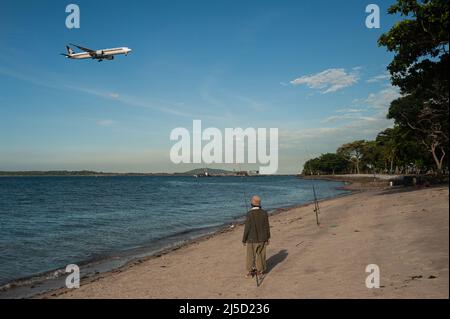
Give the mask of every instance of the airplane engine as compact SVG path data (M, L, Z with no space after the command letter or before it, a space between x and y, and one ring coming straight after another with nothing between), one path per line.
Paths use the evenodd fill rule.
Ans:
M114 58L114 56L105 56L105 59L108 60L113 60Z

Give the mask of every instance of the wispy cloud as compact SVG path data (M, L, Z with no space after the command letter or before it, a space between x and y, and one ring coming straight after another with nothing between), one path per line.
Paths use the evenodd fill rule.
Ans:
M352 107L339 109L329 116L320 121L324 126L298 130L280 130L280 149L300 149L304 148L308 145L319 154L323 152L333 151L340 145L344 143L359 139L372 139L381 131L393 125L393 120L387 119L386 114L391 102L400 96L397 88L392 86L370 94L365 98L358 99L358 103L361 107Z
M267 108L266 104L258 100L251 97L244 96L236 94L234 96L237 101L243 102L246 106L255 111L261 112Z
M366 116L352 119L353 120L342 125L319 127L297 130L280 130L280 149L301 149L304 153L306 145L320 153L335 151L338 146L351 141L361 139L371 139L384 129L393 125L393 121L385 118L374 116Z
M217 108L215 109L226 110L229 114L231 111L229 109L231 105L236 106L242 107L248 109L259 112L264 110L268 108L267 102L264 102L258 99L236 91L225 88L222 86L215 85L215 78L212 76L208 76L201 87L199 89L199 94L202 100L210 107Z
M358 70L353 70L353 72L348 73L345 69L341 68L331 68L316 74L305 75L290 81L291 84L296 85L305 85L310 88L320 90L324 94L334 92L356 84L358 82L359 78Z
M117 93L118 92L112 92L96 89L84 87L74 86L69 86L69 85L65 87L75 90L106 99L111 99L115 101L119 102L127 106L145 108L154 110L169 114L178 116L183 117L193 118L202 117L209 117L209 115L202 115L185 112L178 110L179 104L172 106L165 105L168 103L159 103L149 102L144 99L140 98Z
M51 81L44 81L40 78L32 76L27 74L23 74L12 70L0 67L0 74L5 76L19 80L39 86L54 89L61 89L61 86Z
M121 96L117 93L114 92L110 93L110 97L114 99L116 99L120 97Z
M339 109L334 112L339 113L359 113L365 110L363 109L349 108L345 108L343 109Z
M100 120L96 122L97 125L102 126L111 126L116 124L117 122L113 120L109 119L102 119L104 120Z
M369 94L369 96L363 101L371 108L386 112L391 102L401 96L398 89L392 86L389 86L389 87L382 90L378 92Z
M359 120L372 121L380 118L384 119L386 115L391 102L401 96L399 92L395 87L389 86L391 87L386 88L374 93L370 93L367 98L359 99L359 104L361 104L363 108L345 108L336 110L337 115L333 115L326 118L320 122L323 123L335 122L339 120Z
M377 119L376 117L366 116L356 113L349 113L347 114L330 116L322 120L321 123L325 123L336 122L340 120L357 120L372 121L376 121Z
M95 96L106 99L111 99L115 101L119 102L127 106L137 107L150 109L166 113L183 117L195 118L197 115L180 111L175 108L158 104L148 102L143 99L113 92L84 87L72 86L65 86L68 88L89 94Z
M127 106L146 108L165 113L181 117L194 118L203 118L220 119L223 118L215 115L200 114L196 114L184 111L179 109L181 104L177 103L172 104L166 103L160 103L150 102L143 99L105 90L103 90L91 87L85 87L69 84L60 84L56 81L46 79L44 75L39 77L24 73L21 73L0 67L0 74L20 80L29 83L43 87L59 90L71 90L80 92L101 98L117 101Z
M374 76L366 81L368 83L376 83L385 81L391 78L388 72L382 74Z

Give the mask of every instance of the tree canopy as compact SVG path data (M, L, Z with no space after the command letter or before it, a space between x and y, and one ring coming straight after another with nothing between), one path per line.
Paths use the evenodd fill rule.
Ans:
M403 96L393 101L390 106L388 117L394 119L396 124L404 130L409 130L426 149L430 153L438 171L442 171L448 151L449 81L449 4L448 0L399 0L387 10L391 14L399 14L405 18L392 27L389 31L381 36L378 42L380 46L385 46L387 50L395 53L393 60L388 67L391 77L392 84L399 87Z

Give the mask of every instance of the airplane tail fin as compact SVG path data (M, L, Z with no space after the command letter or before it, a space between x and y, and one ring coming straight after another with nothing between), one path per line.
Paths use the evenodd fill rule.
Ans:
M66 47L68 55L72 55L74 53L73 49L66 45Z

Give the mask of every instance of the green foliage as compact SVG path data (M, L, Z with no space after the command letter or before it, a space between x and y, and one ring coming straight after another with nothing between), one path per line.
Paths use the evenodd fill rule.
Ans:
M341 155L351 163L355 170L355 173L360 173L360 163L363 157L365 146L366 148L366 141L362 140L358 140L350 143L345 144L339 147L337 151L337 154Z
M303 174L318 174L316 173L325 174L330 174L341 173L345 172L348 168L348 160L341 155L332 153L326 153L317 158L307 161L304 165Z
M392 102L389 110L388 117L394 119L396 124L404 131L409 131L409 135L414 137L430 154L438 171L442 171L446 164L445 160L449 150L448 144L449 90L449 54L448 50L449 38L449 0L399 0L389 8L389 14L399 14L406 17L379 38L378 44L395 53L393 60L388 67L393 85L399 86L403 96Z
M409 93L416 88L415 84L420 84L426 87L428 83L423 79L439 75L448 79L446 74L439 71L448 69L449 15L449 4L448 0L399 0L389 8L388 13L393 14L399 14L406 18L392 27L389 31L381 36L378 42L380 46L385 46L387 50L395 53L393 60L388 67L391 74L393 84L399 86L403 93Z
M393 128L389 128L379 133L374 141L365 141L361 140L345 144L339 147L335 153L331 153L323 154L319 157L308 160L304 165L302 174L308 175L327 174L366 173L389 173L426 172L432 168L434 163L424 145L420 144L410 130L405 129L396 124Z

